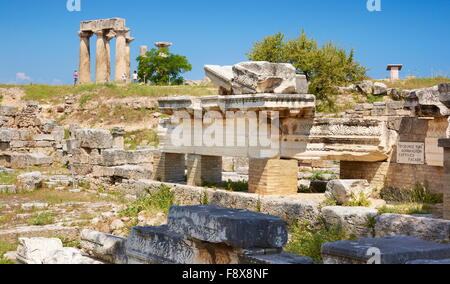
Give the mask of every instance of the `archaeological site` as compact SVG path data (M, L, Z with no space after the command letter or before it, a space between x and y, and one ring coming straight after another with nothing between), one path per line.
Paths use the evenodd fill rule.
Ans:
M353 53L329 43L321 46L303 32L299 38L289 39L280 33L257 42L260 37L251 36L248 48L237 55L227 43L231 57L206 49L200 41L183 41L185 35L167 32L170 42L158 38L162 33L128 15L127 19L115 18L77 21L73 18L62 25L72 50L66 50L69 81L51 84L32 81L27 73L17 73L15 82L0 84L0 264L129 264L230 265L270 267L274 264L450 264L450 78L446 76L419 76L407 70L417 62L398 55L403 64L387 62L377 63L363 57L358 57L368 68L355 60ZM88 5L66 13L87 13ZM0 72L13 66L12 60L10 64L0 65ZM188 80L183 76L199 77L203 80ZM328 41L339 35L327 34ZM197 278L191 274L177 278ZM176 55L172 50L189 55ZM257 273L252 278L265 278ZM205 57L196 58L196 52Z

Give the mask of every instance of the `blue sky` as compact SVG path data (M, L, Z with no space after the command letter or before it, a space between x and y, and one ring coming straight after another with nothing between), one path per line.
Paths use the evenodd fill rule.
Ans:
M384 78L388 75L384 68L390 63L401 63L406 66L402 75L428 76L437 75L450 75L450 21L448 14L450 7L450 0L381 0L382 12L369 12L366 7L367 0L190 0L157 1L153 0L81 0L81 12L69 12L66 8L66 0L0 0L0 30L3 38L0 42L0 83L28 83L71 84L73 70L78 68L79 39L77 33L80 21L116 17L124 17L136 40L132 43L132 70L137 66L134 58L138 56L140 44L152 46L155 41L173 41L172 52L187 56L193 66L193 70L184 76L189 79L202 79L204 75L202 66L206 64L230 65L247 59L245 54L252 46L253 42L280 31L291 37L296 37L302 28L321 44L331 40L341 47L355 49L357 60L369 68L369 77ZM94 54L94 42L92 37L91 42Z

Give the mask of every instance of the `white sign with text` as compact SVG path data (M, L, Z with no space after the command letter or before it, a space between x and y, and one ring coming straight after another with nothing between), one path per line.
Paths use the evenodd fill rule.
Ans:
M421 165L425 164L425 144L423 143L409 142L400 142L398 143L397 152L397 163L402 164L412 164Z

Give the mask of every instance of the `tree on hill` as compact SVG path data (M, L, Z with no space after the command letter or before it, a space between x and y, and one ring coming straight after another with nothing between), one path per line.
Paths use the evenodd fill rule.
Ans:
M181 74L192 70L192 67L185 56L174 54L169 52L168 48L158 49L154 48L146 53L146 56L140 56L137 58L138 64L138 75L141 82L149 82L158 85L179 85L183 83L183 78Z
M327 109L334 110L336 90L335 86L347 85L365 79L366 75L367 69L354 60L354 49L349 52L341 48L337 47L331 42L325 44L319 48L318 43L313 39L308 37L303 30L299 38L287 40L281 32L274 35L266 37L261 41L255 43L252 49L247 55L250 60L257 61L265 61L281 63L290 63L296 68L298 73L305 75L310 83L309 92L317 96L319 110Z

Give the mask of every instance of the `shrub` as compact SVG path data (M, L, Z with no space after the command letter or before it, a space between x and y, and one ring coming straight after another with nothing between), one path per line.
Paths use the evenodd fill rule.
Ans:
M51 212L41 212L43 213L38 213L34 214L28 222L29 225L38 226L42 226L52 224L56 223L55 222L55 218L53 213Z
M402 189L386 187L381 190L380 194L383 199L387 201L399 202L410 203L427 203L434 204L443 202L443 194L438 194L430 192L428 188L427 183L418 183L415 188L411 189Z
M369 199L365 194L361 192L358 197L356 194L352 194L352 196L351 201L350 201L343 205L345 206L354 207L368 207L372 204L371 203Z
M415 214L430 214L432 209L429 205L417 203L408 203L404 204L398 204L394 205L386 206L383 207L378 209L380 214L390 213L395 214L404 214L408 215Z
M324 244L328 242L336 242L334 241L353 239L346 237L345 231L339 227L326 227L323 221L318 226L313 226L310 221L304 220L294 224L290 228L291 234L291 238L286 248L287 251L296 254L310 257L317 263L322 263L321 249Z
M335 96L337 93L335 86L346 85L360 81L366 77L365 74L367 69L354 60L354 51L347 52L346 50L337 47L331 42L325 44L320 48L315 40L307 37L306 33L303 30L301 34L297 39L286 40L284 35L281 33L266 37L262 41L254 43L252 50L247 55L250 60L259 61L266 61L280 63L292 63L299 73L305 74L310 83L309 92L316 95L318 102L318 111L336 111L335 102Z
M149 195L142 197L138 200L128 205L126 209L122 210L120 213L121 216L138 216L139 213L143 211L157 210L161 210L167 214L170 208L174 203L175 198L169 187L165 185L161 185L154 193L150 193Z

